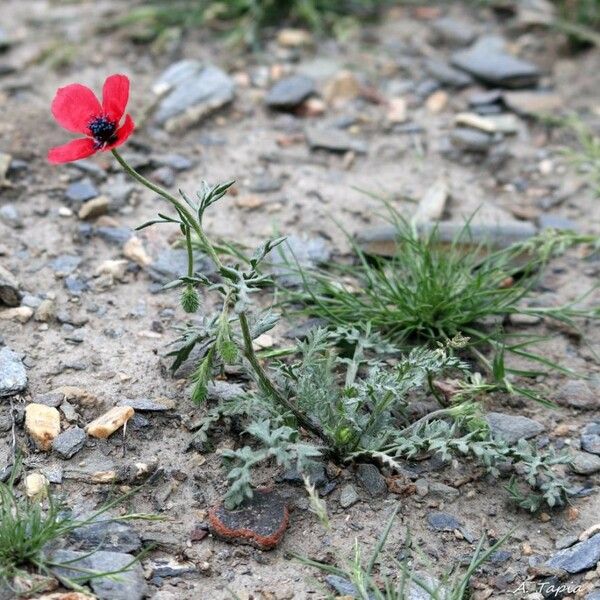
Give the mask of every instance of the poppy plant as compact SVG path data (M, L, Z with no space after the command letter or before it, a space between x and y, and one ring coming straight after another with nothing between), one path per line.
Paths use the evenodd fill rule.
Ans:
M98 100L92 90L82 84L71 84L58 89L51 107L52 113L59 124L69 131L87 136L73 140L66 144L52 148L48 151L48 161L55 164L76 161L87 157L97 152L110 150L124 143L134 130L134 122L128 113L120 126L129 97L129 79L123 74L113 74L106 79L103 86L102 103Z

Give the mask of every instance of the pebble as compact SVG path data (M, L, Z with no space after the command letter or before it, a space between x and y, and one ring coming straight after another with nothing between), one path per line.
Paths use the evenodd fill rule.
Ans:
M89 178L85 178L70 184L65 191L65 198L72 203L82 203L98 196L99 194L98 190Z
M600 471L600 457L590 453L578 451L574 453L571 469L576 473L582 475L590 475Z
M0 311L0 320L12 320L17 321L23 324L30 320L34 313L33 309L27 306L20 306L18 307L10 308Z
M146 267L152 263L152 259L146 251L140 238L133 236L126 241L123 247L123 255L130 260L142 267Z
M573 221L567 218L551 214L542 214L538 219L538 225L541 230L554 229L560 231L571 231L575 232L579 230L578 225Z
M6 225L15 229L21 229L23 226L23 221L18 209L12 204L4 204L0 209L0 220Z
M126 227L114 227L100 226L92 230L92 233L110 244L121 246L125 245L128 240L134 236L134 232L130 229Z
M434 529L440 531L452 531L462 529L462 524L460 520L452 515L442 512L429 512L426 518L428 524Z
M304 29L288 28L284 28L279 31L276 38L278 44L284 47L288 47L295 48L305 46L309 46L313 44L313 38L310 32Z
M33 440L38 448L43 451L50 451L53 441L60 434L60 414L56 408L47 406L42 404L30 403L25 407L25 429Z
M434 182L426 191L420 200L413 218L417 221L427 222L440 220L443 215L449 195L448 182L443 178Z
M450 134L450 139L455 146L467 152L486 153L494 143L494 137L486 133L465 127L457 127Z
M388 103L388 109L386 115L387 120L391 123L396 124L404 123L407 119L407 104L404 98L399 97L395 97L390 99Z
M342 487L340 494L339 501L340 506L345 509L355 504L359 501L359 496L354 485L350 484L347 484Z
M6 346L0 348L0 398L14 395L25 390L27 383L27 373L20 356L9 348Z
M588 383L584 380L569 380L558 389L555 399L558 404L575 408L584 409L593 409L597 407L597 394L593 391Z
M592 423L588 423L584 429L583 433L581 435L581 446L584 451L591 453L600 455L600 422L596 422Z
M187 252L185 249L174 249L168 248L160 251L159 255L148 265L147 271L149 276L152 280L161 284L166 284L178 278L187 272L188 263ZM212 262L203 255L196 253L194 263L196 271L208 275L214 272L215 268Z
M295 108L316 91L314 80L312 78L302 75L294 75L280 80L270 89L265 98L266 105L271 108L281 110L286 110Z
M290 235L283 244L272 250L268 257L273 267L273 274L282 285L287 286L298 285L301 281L301 275L294 272L287 264L292 265L298 264L303 267L308 268L326 263L331 257L331 249L323 238L309 238L305 236Z
M342 70L335 74L326 84L324 88L324 97L328 104L338 105L356 98L360 95L362 87L356 76L350 70Z
M40 499L46 495L49 484L48 480L42 473L30 473L25 479L25 492L28 498L33 498Z
M493 436L510 444L516 443L521 439L529 439L539 434L544 430L544 426L539 422L527 417L516 415L495 412L491 412L486 414L485 418L491 429Z
M236 543L249 544L263 550L269 550L275 548L280 542L288 525L289 515L285 501L274 492L264 489L255 489L252 499L247 499L234 510L227 510L222 504L210 509L208 517L210 530L216 536L227 541Z
M122 426L126 424L129 419L134 415L134 409L130 406L118 406L111 409L107 412L91 422L86 426L85 431L92 437L104 439L108 437Z
M49 263L50 268L54 271L57 277L66 277L74 272L82 262L82 257L74 255L59 255Z
M515 113L526 116L553 114L565 106L562 98L556 94L552 93L528 91L514 91L510 92L505 92L501 95L505 105Z
M459 89L467 86L473 83L472 77L463 71L456 69L442 61L430 59L426 62L425 67L428 73L437 81L442 84L450 87Z
M428 489L428 494L433 498L438 498L447 501L452 501L457 498L460 494L459 490L453 487L447 485L443 483L433 481L429 482Z
M474 113L460 113L455 116L455 124L462 125L480 130L490 134L496 133L515 134L518 130L518 122L515 116L510 114L482 116Z
M78 211L78 217L82 220L87 220L96 218L107 213L111 203L111 199L104 195L100 195L84 203Z
M52 449L64 459L69 459L82 449L86 443L87 436L84 430L78 427L73 427L66 430L56 437L52 444Z
M11 307L15 307L19 305L21 299L20 284L16 277L7 269L0 265L0 302Z
M96 277L107 275L113 280L120 281L125 281L127 269L129 263L125 260L119 259L117 260L105 260L97 267L94 273Z
M52 407L58 408L62 402L64 398L64 394L57 392L49 392L44 394L36 394L33 399L33 403L41 404Z
M354 152L358 154L366 154L368 149L366 142L355 137L342 130L330 128L311 126L313 127L307 127L305 132L307 141L311 149L319 149L326 150L337 153Z
M54 320L56 316L56 306L54 301L50 299L44 299L36 309L34 315L35 321L40 322L48 323Z
M528 87L536 84L540 74L539 69L534 65L511 55L504 50L504 40L495 36L483 36L468 49L453 54L451 61L453 65L469 73L487 84L510 88L517 88Z
M378 468L374 464L368 463L362 463L357 466L356 477L361 486L373 497L381 497L387 495L388 490L386 480L381 474Z
M466 45L472 42L476 34L473 28L465 22L457 20L451 17L442 17L432 21L431 26L433 30L441 40L447 43L457 45Z
M147 566L150 570L151 578L158 577L162 578L173 577L179 577L186 574L193 573L197 571L195 564L191 562L180 562L174 559L170 558L168 559L158 559L152 562Z
M183 60L170 66L161 76L154 86L155 93L164 93L164 97L160 101L154 116L156 122L170 132L181 131L196 124L208 115L229 103L234 99L235 91L235 84L232 78L216 66L203 64L193 60Z
M578 573L595 567L600 560L600 535L597 534L587 540L578 543L566 549L560 551L550 558L545 564L550 567L562 569L571 574Z

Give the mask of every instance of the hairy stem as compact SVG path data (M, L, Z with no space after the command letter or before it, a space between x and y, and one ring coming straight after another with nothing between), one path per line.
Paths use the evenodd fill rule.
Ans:
M130 176L152 191L158 194L164 198L175 207L178 212L183 215L188 223L199 237L207 252L219 269L223 266L215 250L202 229L201 225L185 204L165 189L155 184L146 178L129 165L116 149L111 150L113 155L126 172Z
M333 447L330 439L320 425L314 422L306 416L278 391L264 370L254 351L252 338L246 314L244 311L239 313L239 318L244 346L244 355L250 364L258 379L260 385L275 401L291 412L302 426L316 435L330 447Z

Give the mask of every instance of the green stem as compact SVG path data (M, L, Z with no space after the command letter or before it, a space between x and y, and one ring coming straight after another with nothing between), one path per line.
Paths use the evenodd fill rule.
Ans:
M188 262L188 277L193 277L194 273L194 260L192 244L191 239L191 231L189 227L185 227L185 233L186 243Z
M188 223L193 229L198 236L209 255L220 270L223 266L215 250L205 234L196 218L180 200L163 188L155 184L143 176L127 163L117 150L111 150L113 155L126 172L130 176L152 191L160 195L173 205L180 214L184 215Z
M245 312L239 312L239 319L244 345L244 355L250 364L258 379L260 385L274 400L292 413L296 418L300 424L317 436L328 445L329 449L335 447L322 427L306 416L278 391L267 375L259 361L254 351L252 338L246 314Z

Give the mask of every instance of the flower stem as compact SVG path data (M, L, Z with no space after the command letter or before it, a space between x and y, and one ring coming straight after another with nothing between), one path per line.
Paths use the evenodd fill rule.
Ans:
M305 415L278 391L262 367L253 349L252 339L246 313L242 311L239 314L239 320L244 343L244 355L250 364L257 377L262 388L277 402L291 412L302 426L316 435L330 447L334 447L329 437L319 424L316 423Z
M215 250L202 229L201 225L195 217L189 210L180 200L163 188L155 184L146 178L129 165L116 149L112 149L111 152L127 174L152 191L160 195L173 205L179 213L185 217L188 223L193 229L200 239L208 254L219 269L223 266Z

